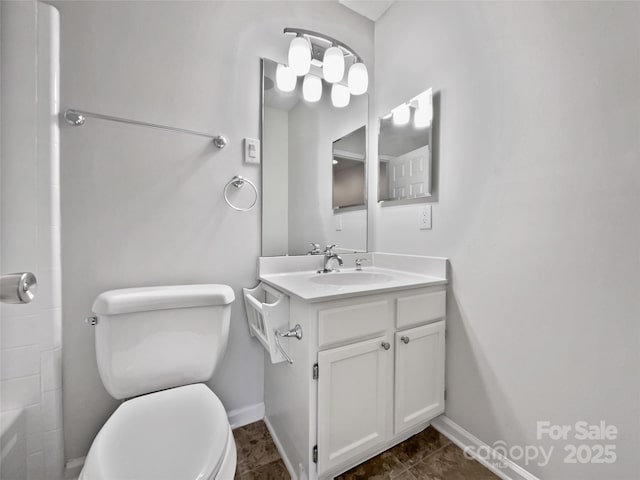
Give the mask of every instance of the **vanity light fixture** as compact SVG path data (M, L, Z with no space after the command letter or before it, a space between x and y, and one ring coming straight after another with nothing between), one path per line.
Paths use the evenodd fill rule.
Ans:
M291 92L295 89L297 82L297 77L295 73L291 67L280 64L278 64L276 68L276 87L281 91L286 93Z
M333 106L337 108L341 108L345 107L349 104L350 100L350 95L349 88L342 84L334 83L331 90L331 98Z
M322 93L322 79L328 83L333 84L331 97L334 107L341 108L348 105L350 95L360 95L367 92L369 83L367 67L353 49L342 42L320 33L302 29L286 27L283 32L287 36L293 36L289 49L288 56L289 66L296 76L305 76L303 83L303 96L306 101L315 102L320 100ZM290 80L283 80L283 88L280 87L276 78L278 89L287 92L286 88L290 86ZM280 75L288 75L286 72ZM320 84L318 89L318 80Z
M289 66L297 76L302 76L309 73L311 64L311 52L309 40L303 36L297 36L291 41L288 53Z
M313 103L319 101L322 95L322 83L321 78L317 76L310 73L304 77L303 84L303 97L305 101Z
M393 120L393 125L400 126L405 125L409 122L411 114L409 105L405 103L399 106L392 110Z
M343 53L339 47L333 46L325 50L323 58L323 63L322 67L325 80L330 83L335 83L341 81L344 76L345 68L345 62Z
M360 95L366 92L368 88L368 74L366 66L362 63L353 63L348 72L348 85L351 95Z

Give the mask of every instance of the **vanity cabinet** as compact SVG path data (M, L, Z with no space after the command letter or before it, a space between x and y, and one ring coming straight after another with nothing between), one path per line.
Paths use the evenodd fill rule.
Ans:
M431 419L444 411L444 372L445 350L445 321L438 322L395 333L395 380L394 433L399 434L408 429Z
M428 421L444 411L444 349L445 321L441 321L394 333L394 340L384 336L318 352L318 472L328 471L386 441ZM389 431L389 417L393 417L393 432Z
M289 327L300 324L304 334L302 340L286 339L284 344L294 364L266 364L265 369L265 395L266 421L289 467L299 479L329 479L402 441L426 427L431 419L444 412L445 324L446 287L442 285L309 303L291 296Z
M392 373L393 359L389 340L384 336L318 352L318 471L327 471L367 451L387 439L387 422L388 408L391 403L392 389L389 380Z

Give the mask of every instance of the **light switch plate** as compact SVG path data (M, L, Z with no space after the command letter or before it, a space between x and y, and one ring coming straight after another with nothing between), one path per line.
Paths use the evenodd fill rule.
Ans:
M254 164L260 164L260 142L258 139L246 138L244 140L244 159L245 163Z
M419 208L419 229L424 230L428 230L432 228L432 205L424 205Z
M338 231L342 231L342 215L335 215L334 218L334 222L335 230Z

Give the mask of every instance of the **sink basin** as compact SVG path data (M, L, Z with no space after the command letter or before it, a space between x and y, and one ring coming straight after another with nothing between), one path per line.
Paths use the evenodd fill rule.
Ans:
M310 281L318 284L327 285L334 285L338 286L345 285L367 285L383 283L393 280L392 276L380 273L366 272L347 272L341 273L339 272L323 274L319 274L311 278Z

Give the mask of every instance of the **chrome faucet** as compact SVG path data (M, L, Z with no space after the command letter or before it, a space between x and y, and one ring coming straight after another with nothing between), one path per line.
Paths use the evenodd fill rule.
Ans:
M330 264L332 260L336 260L339 266L343 266L343 260L340 255L333 252L333 248L337 245L336 244L326 246L324 253L324 268L316 272L319 273L328 273L340 270L336 269L330 268Z

